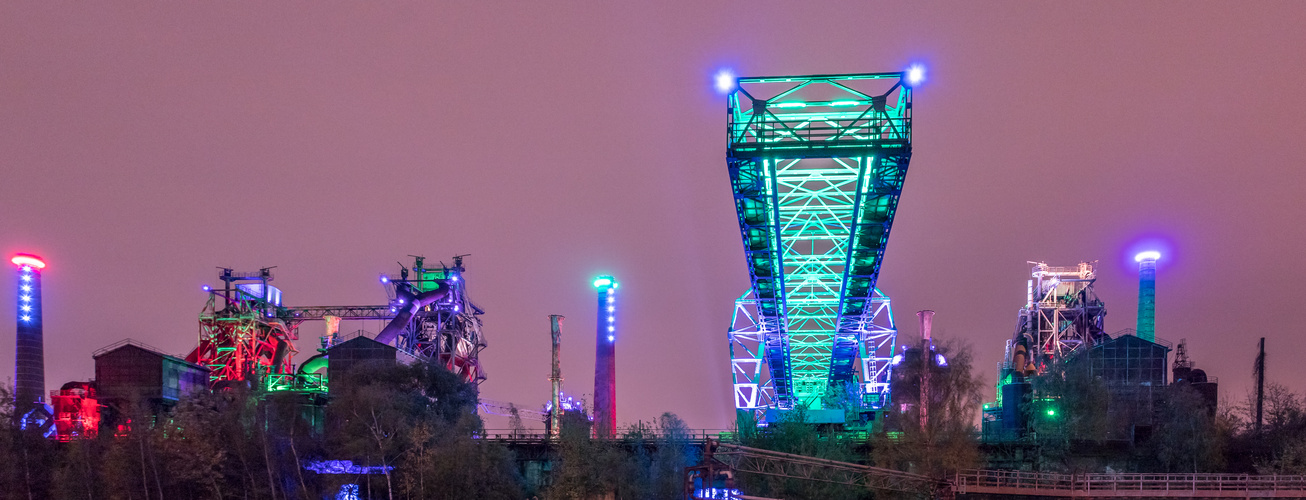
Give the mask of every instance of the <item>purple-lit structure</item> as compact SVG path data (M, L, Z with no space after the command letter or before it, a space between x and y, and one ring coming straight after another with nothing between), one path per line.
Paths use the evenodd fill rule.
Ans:
M617 335L615 317L615 293L619 285L612 276L601 276L592 283L597 290L597 338L594 395L594 421L595 435L599 437L612 437L616 435L615 340Z
M15 415L25 415L33 407L39 407L45 391L43 345L43 327L41 289L42 285L41 274L46 265L42 259L34 255L26 254L18 254L11 259L11 263L17 266L18 282L18 290L15 373Z

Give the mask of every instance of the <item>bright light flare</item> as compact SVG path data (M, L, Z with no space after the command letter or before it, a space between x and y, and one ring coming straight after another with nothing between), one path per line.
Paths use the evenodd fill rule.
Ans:
M919 64L915 64L908 68L906 74L906 78L909 85L914 86L924 82L926 70L924 66Z
M715 75L715 86L717 91L723 94L728 93L735 89L737 85L736 77L732 71L728 69L722 69Z
M45 262L35 255L25 254L17 254L10 260L13 264L21 266L30 266L39 269L44 269L46 266Z
M610 285L613 281L609 278L605 277L600 277L593 282L593 287L599 288Z
M1155 261L1160 259L1161 255L1159 251L1145 251L1137 254L1134 258L1135 262L1151 261Z

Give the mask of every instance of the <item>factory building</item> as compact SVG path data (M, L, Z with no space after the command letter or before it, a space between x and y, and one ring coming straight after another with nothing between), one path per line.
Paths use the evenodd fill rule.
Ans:
M1173 381L1168 380L1169 354L1176 349L1169 341L1155 337L1156 263L1161 254L1145 251L1136 257L1140 272L1138 330L1126 329L1110 334L1103 332L1105 305L1092 290L1096 277L1095 263L1084 262L1072 267L1054 267L1036 262L1028 286L1027 303L1018 316L1016 335L1007 343L1005 359L999 366L996 400L983 406L982 439L987 444L1027 443L1041 431L1067 433L1068 439L1128 445L1145 443L1154 431L1160 409L1165 403L1169 384L1189 385L1204 397L1213 415L1217 397L1216 384L1201 371L1193 369L1182 341L1176 352Z

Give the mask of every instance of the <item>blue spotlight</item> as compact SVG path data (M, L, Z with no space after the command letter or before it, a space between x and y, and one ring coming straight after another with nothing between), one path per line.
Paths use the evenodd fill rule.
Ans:
M919 64L915 64L907 69L906 75L907 81L910 86L914 86L924 81L925 77L925 67Z
M715 86L718 92L725 94L734 90L737 84L736 78L732 71L728 69L723 69L715 75Z

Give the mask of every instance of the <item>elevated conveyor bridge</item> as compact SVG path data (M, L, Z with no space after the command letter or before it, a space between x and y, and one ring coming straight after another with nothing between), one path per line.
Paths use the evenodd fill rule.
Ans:
M896 335L887 299L875 286L911 155L911 88L905 84L903 72L848 75L740 78L729 97L727 162L752 289L739 300L731 337L736 409L757 411L762 420L767 410L788 410L801 406L814 410L855 408L879 408L887 402L889 365Z

